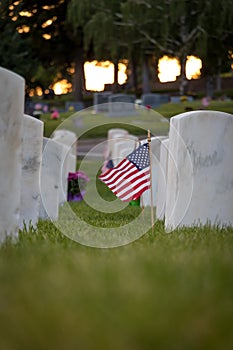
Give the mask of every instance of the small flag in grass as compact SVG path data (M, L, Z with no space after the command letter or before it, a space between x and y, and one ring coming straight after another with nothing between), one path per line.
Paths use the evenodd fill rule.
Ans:
M148 143L145 143L132 152L115 167L108 170L104 173L99 176L99 179L107 185L113 193L123 201L127 202L138 199L144 191L150 188L150 159L149 154Z
M101 172L102 174L106 172L108 170L114 167L114 165L111 159L107 160L106 159L102 167Z

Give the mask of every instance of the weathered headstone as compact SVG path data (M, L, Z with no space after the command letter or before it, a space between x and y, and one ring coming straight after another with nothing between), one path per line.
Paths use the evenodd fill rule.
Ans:
M67 199L68 183L68 176L69 172L74 173L76 170L76 156L73 155L70 150L68 146L62 144L63 148L62 147L61 159L62 169L61 167L62 179L62 186L59 187L59 205L63 204Z
M75 172L76 170L76 162L77 164L76 156L75 156L71 153L69 152L67 156L68 158L68 171L71 172Z
M109 96L113 93L109 92L96 92L98 93L94 93L94 109L95 113L107 113L108 111L108 100Z
M59 192L62 187L62 171L63 161L62 157L63 149L64 145L61 144L52 139L43 138L43 146L42 163L41 172L40 191L41 195L40 212L39 214L40 218L45 219L57 220L59 212Z
M159 136L155 137L151 137L151 158L152 164L151 162L152 180L152 189L153 207L157 206L156 205L156 197L158 185L158 175L159 171L158 171L160 164L160 150L161 144L164 139L166 139L166 136ZM144 191L141 197L141 206L151 206L151 197L150 193L151 189ZM141 145L142 144L147 142L147 140L145 140L141 141Z
M179 98L182 96L171 96L170 98L170 102L176 104L177 104L181 103L181 99Z
M163 220L165 215L166 195L167 170L168 157L169 147L169 139L166 139L162 141L160 148L160 160L158 170L158 185L156 199L156 218L162 220Z
M108 101L108 116L125 116L136 115L137 113L135 106L135 101L136 99L134 95L120 94L113 94L109 96Z
M23 115L23 126L22 149L22 166L21 187L20 214L20 229L24 228L25 225L27 230L31 224L34 228L37 223L39 215L40 199L40 174L42 158L43 132L44 127L44 123L28 115Z
M67 199L68 184L67 180L68 176L68 173L71 172L71 169L69 169L69 155L73 155L72 154L69 148L69 147L64 144L60 144L62 145L61 160L61 186L59 186L59 205L63 204Z
M114 166L115 166L121 162L124 158L136 149L138 141L138 139L136 136L128 134L129 135L122 136L124 137L115 138L112 146L112 156L111 158L113 162Z
M17 238L18 234L20 213L20 194L21 172L21 160L22 138L22 125L24 110L24 96L25 82L23 78L16 74L10 71L0 67L0 242L4 242L7 237Z
M76 156L77 154L77 137L75 133L69 130L63 129L57 129L59 130L55 130L52 135L52 139L67 146L72 152L72 154Z
M59 191L59 204L63 204L67 199L68 181L67 183L68 173L71 172L75 172L76 168L77 141L77 138L75 133L68 130L62 129L61 130L57 130L53 133L52 138L52 140L54 140L59 143L63 146L61 155L61 159L62 169L61 168L62 176L62 186L60 186Z
M165 94L151 93L149 94L143 94L141 97L142 101L142 105L145 106L149 106L153 108L159 107L162 104L168 103L170 98L169 99L169 95Z
M194 111L181 114L171 118L169 137L169 149L167 183L167 192L165 216L165 226L167 231L172 230L177 227L209 224L222 226L227 225L233 225L233 159L232 155L233 145L233 115L214 111Z
M120 128L113 128L108 130L107 145L107 146L104 153L104 158L107 159L110 157L111 157L112 151L113 146L115 138L123 137L128 135L129 134L127 130Z

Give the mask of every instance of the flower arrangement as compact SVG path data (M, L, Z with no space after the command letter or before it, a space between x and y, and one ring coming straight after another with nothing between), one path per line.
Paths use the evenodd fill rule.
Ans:
M180 97L180 101L182 102L186 102L188 100L187 96L184 95Z
M52 109L51 114L51 119L55 120L59 119L59 115L60 117L59 112L57 109Z
M78 171L74 173L69 172L68 177L68 196L67 200L70 201L81 201L83 198L85 194L86 190L86 185L90 180L88 176L83 172L82 171Z

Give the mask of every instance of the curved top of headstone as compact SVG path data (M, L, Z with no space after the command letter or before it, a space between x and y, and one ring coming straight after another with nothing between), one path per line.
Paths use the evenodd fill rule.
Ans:
M63 138L64 138L68 136L70 138L76 139L77 138L76 134L72 131L65 129L58 129L53 132L52 137L53 139L60 138L58 139Z
M24 112L24 107L25 85L25 80L20 76L7 69L0 67L0 114L1 132L9 132L9 136L10 134L12 139L13 132L18 133L18 128L21 128L22 117Z
M174 116L170 119L171 123L173 120L183 119L186 118L201 117L201 118L213 116L213 115L217 117L232 117L233 119L233 115L228 113L219 111L211 110L199 110L195 111L185 112Z
M136 98L135 95L129 94L124 94L118 93L120 94L113 94L109 95L109 102L117 102L130 103L134 103Z
M44 122L33 117L29 115L25 114L24 115L24 125L37 126L37 127L41 126L42 127L44 126Z
M24 114L23 117L23 126L24 130L23 135L24 136L28 139L28 138L32 138L43 137L44 127L44 122L41 121L35 118L30 116L31 115Z
M115 134L119 134L124 135L128 134L128 131L124 129L120 128L112 128L108 130L108 135L110 138Z
M0 67L0 82L1 80L0 89L0 101L4 99L7 94L12 94L12 90L18 89L18 88L22 87L23 89L23 95L24 93L24 89L25 79L19 75L9 70L2 67Z

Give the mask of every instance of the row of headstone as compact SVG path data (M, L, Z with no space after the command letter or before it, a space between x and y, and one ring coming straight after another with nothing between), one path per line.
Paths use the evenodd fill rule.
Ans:
M116 116L133 115L137 115L136 104L136 99L135 95L129 94L113 94L110 92L99 92L94 94L94 102L93 100L94 107L94 113L105 113L109 116ZM147 107L155 108L160 106L162 104L170 102L170 96L167 94L151 93L141 95L141 105Z
M151 108L155 108L160 106L161 104L165 104L169 102L170 98L168 94L150 93L146 94L143 94L141 98L143 107L144 106L150 106Z
M152 205L156 207L156 196L158 189L158 180L160 164L160 151L162 142L166 139L166 136L160 136L156 137L152 137L151 140L151 147L150 145L152 157L151 158L151 173L152 179L151 184L152 182L151 190L147 190L142 194L141 198L140 203L142 207L149 206L151 205L151 195L150 191L152 190ZM141 141L141 145L149 141L146 139Z
M135 105L136 98L134 95L122 94L113 94L110 92L104 92L100 93L95 93L94 96L94 112L97 113L104 113L108 116L112 117L119 116L123 116L136 115L137 113Z
M152 182L153 204L156 208L156 215L157 219L165 220L165 227L167 231L184 226L196 226L208 224L212 226L233 226L233 158L232 154L233 148L233 115L221 112L211 111L193 111L178 115L172 118L170 124L169 138L165 139L159 138L152 139ZM148 192L143 193L142 200L142 205L151 205Z
M138 137L137 137L133 135L129 134L127 130L119 128L113 128L108 130L107 149L105 153L105 159L111 159L114 166L118 165L125 157L136 149L138 145Z
M25 82L23 78L16 74L0 67L0 242L3 242L8 236L12 238L17 238L19 229L32 227L36 227L39 218L56 220L58 217L59 205L67 199L67 182L68 172L74 172L76 169L76 136L71 132L63 131L63 137L54 136L54 139L47 139L43 137L44 126L42 121L28 115L24 114L24 100Z

